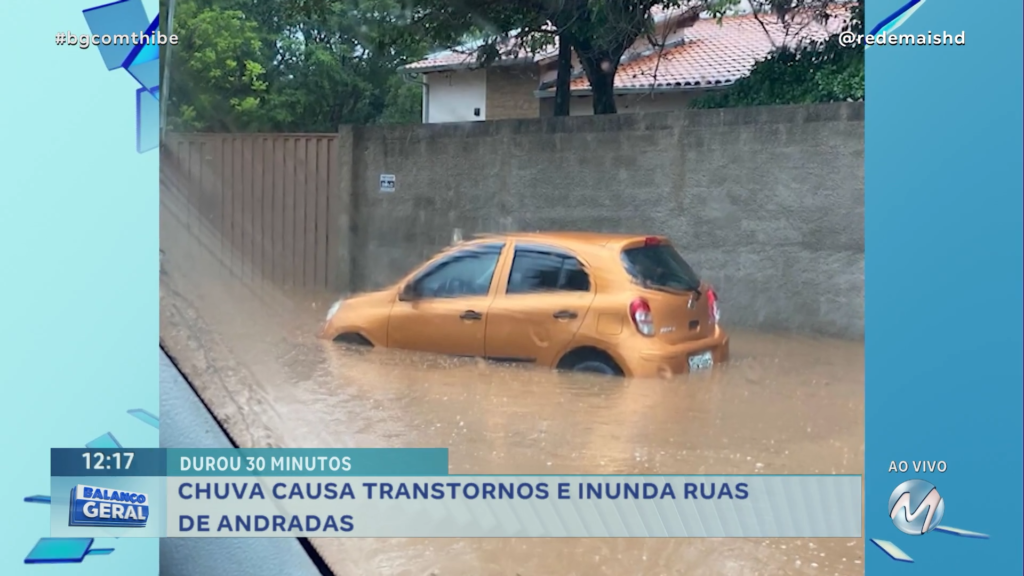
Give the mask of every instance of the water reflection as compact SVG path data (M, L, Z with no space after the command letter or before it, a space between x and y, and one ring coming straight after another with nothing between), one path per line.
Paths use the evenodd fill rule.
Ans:
M629 381L393 351L347 349L313 337L329 300L243 283L201 255L165 240L165 273L162 277L161 340L229 432L243 446L334 447L449 447L452 473L540 474L617 473L658 474L861 473L863 464L863 344L734 331L731 363L708 373L661 381ZM318 540L314 543L337 574L616 574L862 574L862 540L512 539L468 540Z

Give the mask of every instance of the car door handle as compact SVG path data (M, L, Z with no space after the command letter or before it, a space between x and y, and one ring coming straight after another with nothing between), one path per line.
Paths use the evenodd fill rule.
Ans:
M567 310L561 310L554 313L553 316L556 319L562 320L567 319L575 319L579 316L575 311Z
M467 310L460 315L460 319L465 320L480 320L484 317L481 313L471 310Z

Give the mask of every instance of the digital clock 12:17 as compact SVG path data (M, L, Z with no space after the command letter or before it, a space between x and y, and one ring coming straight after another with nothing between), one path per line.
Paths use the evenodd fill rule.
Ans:
M98 452L92 453L86 452L81 455L85 460L85 468L88 470L129 470L135 455L133 452L109 452L111 453Z

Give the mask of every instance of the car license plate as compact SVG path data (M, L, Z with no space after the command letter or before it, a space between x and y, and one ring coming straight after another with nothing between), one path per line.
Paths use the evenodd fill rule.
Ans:
M689 357L689 368L691 372L694 372L706 370L713 366L713 358L712 353L709 351L694 355Z

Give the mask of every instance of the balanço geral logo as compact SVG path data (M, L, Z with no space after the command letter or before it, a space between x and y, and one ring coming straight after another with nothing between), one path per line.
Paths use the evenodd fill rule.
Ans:
M145 528L149 515L149 500L147 495L142 493L84 485L77 485L71 492L69 526L87 526L117 528Z

